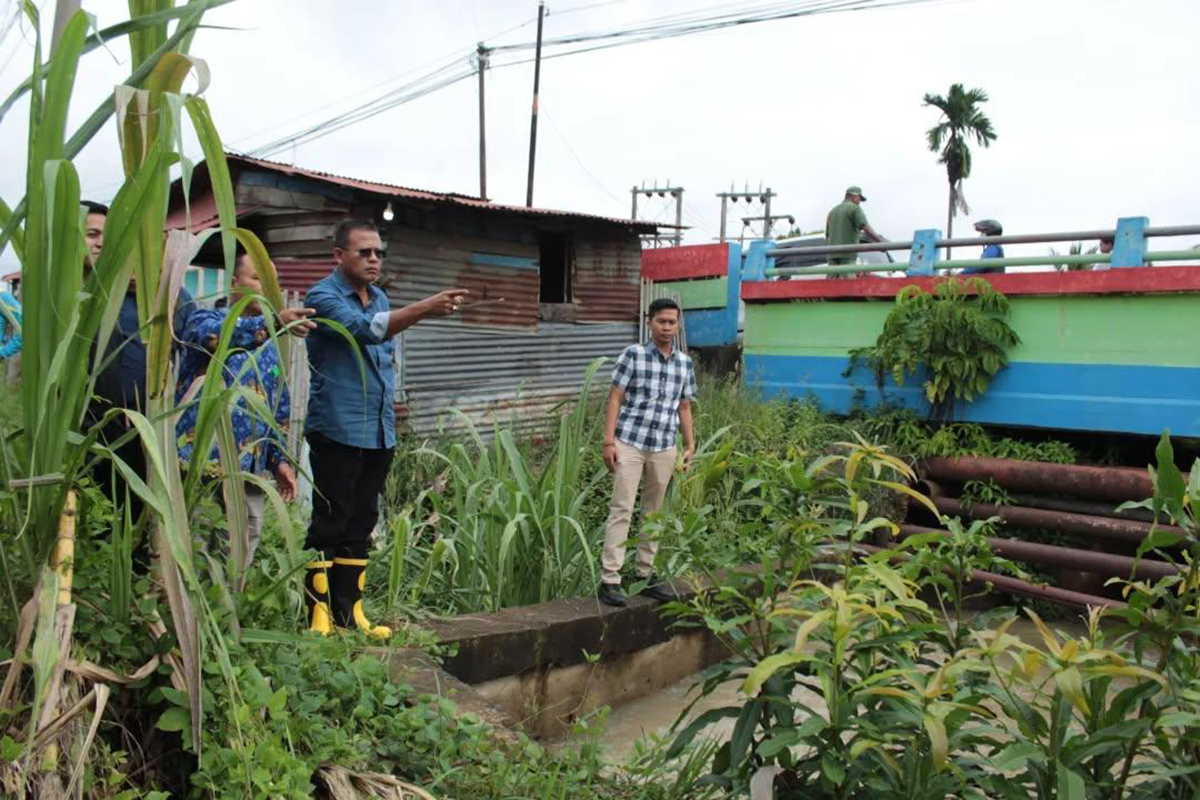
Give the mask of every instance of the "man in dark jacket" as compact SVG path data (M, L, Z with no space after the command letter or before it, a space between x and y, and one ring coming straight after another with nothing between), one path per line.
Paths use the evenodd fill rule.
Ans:
M85 419L85 425L95 425L112 407L145 411L147 351L141 335L135 285L131 283L122 301L116 324L108 343ZM85 233L88 249L83 268L88 271L93 267L102 250L104 229L108 208L99 202L83 201L86 212ZM118 471L106 462L100 462L93 473L96 482L113 503L115 512L123 515L126 490L126 483ZM145 458L140 437L134 436L113 450L143 481L146 476ZM182 287L177 300L173 326L176 342L181 340L188 319L194 307L190 293ZM115 443L131 429L125 416L117 416L107 422L100 431L100 441L108 446ZM130 491L129 498L130 518L136 523L142 512L142 501Z

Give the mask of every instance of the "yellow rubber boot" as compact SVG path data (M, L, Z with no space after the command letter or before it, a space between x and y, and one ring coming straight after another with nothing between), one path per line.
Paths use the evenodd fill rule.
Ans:
M331 572L331 583L335 624L341 627L357 629L375 638L385 639L391 636L392 630L385 626L372 624L367 618L363 609L363 595L368 559L345 558L339 557L333 559L333 566Z
M329 571L334 563L330 561L316 561L307 564L304 590L308 621L308 630L324 636L333 633L333 623L330 604L330 586Z

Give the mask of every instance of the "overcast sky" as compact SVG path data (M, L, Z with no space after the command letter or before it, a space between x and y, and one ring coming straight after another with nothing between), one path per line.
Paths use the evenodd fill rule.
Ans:
M1157 225L1200 223L1200 170L1196 156L1200 117L1200 74L1193 49L1200 16L1198 0L951 0L928 5L778 21L550 60L543 64L535 205L628 217L631 185L667 181L685 187L686 242L709 242L716 236L721 189L770 186L777 194L773 211L794 214L800 227L816 230L849 183L862 185L872 226L888 238L908 238L916 228L945 227L946 172L925 147L924 133L939 116L921 103L924 92L945 93L953 81L985 89L991 98L984 108L1000 137L989 150L977 149L966 193L974 218L995 217L1012 233L1111 227L1120 215L1144 215ZM209 24L236 28L201 31L191 50L213 69L207 97L227 146L245 151L365 100L455 54L470 55L477 41L508 30L489 44L530 41L538 8L533 0L241 0L209 14ZM273 158L344 175L434 190L478 194L477 83L473 78ZM524 203L532 65L487 72L489 195L499 202ZM713 0L567 0L549 3L546 36L617 27L651 17L714 5ZM128 44L123 40L86 57L76 92L74 127L128 71ZM115 132L111 123L77 160L86 196L108 201L121 179ZM13 206L22 195L26 104L0 122L0 193ZM0 89L5 95L29 72L29 32L17 29L0 44ZM126 17L124 0L83 0L104 27ZM663 200L648 206L649 218L672 216ZM1011 247L1011 255L1044 252L1045 246ZM7 251L0 259L5 271L17 263ZM6 18L19 0L0 0ZM747 213L740 203L730 217Z

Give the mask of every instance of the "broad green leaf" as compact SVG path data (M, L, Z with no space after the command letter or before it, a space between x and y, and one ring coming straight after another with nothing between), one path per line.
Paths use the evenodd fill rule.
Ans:
M157 729L169 732L181 732L187 729L190 723L190 716L186 707L172 706L164 711L160 716L156 724Z
M1154 487L1154 509L1157 514L1161 510L1166 510L1173 520L1181 520L1183 516L1182 509L1186 489L1183 477L1175 462L1169 431L1165 429L1156 447L1156 465Z
M991 760L992 766L997 770L1004 772L1018 772L1024 769L1030 759L1043 760L1046 752L1037 744L1030 742L1020 742L1009 745Z
M1083 777L1059 762L1057 772L1057 800L1087 800L1087 795L1085 783Z
M1055 673L1054 677L1056 685L1066 698L1083 714L1089 713L1089 707L1083 689L1082 677L1078 668L1070 667Z
M944 720L926 712L922 717L922 723L930 739L931 753L931 759L935 770L940 771L945 767L948 756L949 746Z
M749 697L755 697L769 677L779 670L811 659L811 656L802 652L789 651L769 656L756 665L749 673L743 684L743 690Z
M844 765L837 760L837 756L832 751L826 751L821 755L820 762L820 769L822 776L835 786L839 786L845 781L846 775L846 769Z
M1162 528L1155 527L1143 540L1138 547L1137 554L1139 558L1154 550L1171 548L1177 546L1185 540L1184 536L1173 531Z

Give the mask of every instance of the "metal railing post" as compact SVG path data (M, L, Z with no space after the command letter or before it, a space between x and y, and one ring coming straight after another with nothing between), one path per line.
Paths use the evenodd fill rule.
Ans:
M745 251L745 257L742 280L764 280L768 270L774 270L775 260L767 255L768 251L774 249L775 245L774 240L755 240L749 243Z
M930 276L934 274L935 266L939 254L937 244L942 238L942 231L935 229L916 230L913 237L913 241L907 273L908 276Z
M1144 265L1146 261L1146 230L1149 225L1149 219L1145 217L1126 217L1118 219L1110 261L1112 268L1139 267Z

